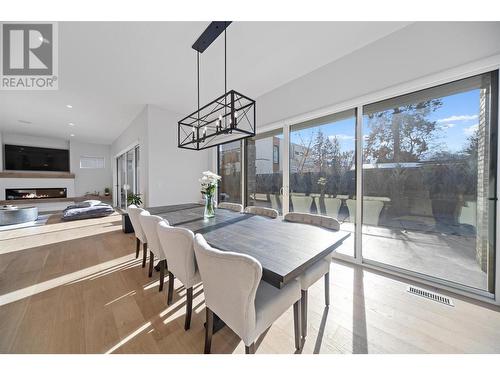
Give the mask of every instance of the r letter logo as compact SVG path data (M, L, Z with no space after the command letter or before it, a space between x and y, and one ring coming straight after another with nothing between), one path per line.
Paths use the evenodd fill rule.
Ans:
M57 23L1 23L1 29L1 64L0 89L5 90L53 90L58 89L57 39Z

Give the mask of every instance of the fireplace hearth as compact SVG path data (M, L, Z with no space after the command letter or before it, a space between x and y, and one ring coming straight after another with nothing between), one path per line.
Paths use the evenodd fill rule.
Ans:
M67 188L23 188L21 189L5 189L6 196L6 200L17 200L38 199L67 198Z

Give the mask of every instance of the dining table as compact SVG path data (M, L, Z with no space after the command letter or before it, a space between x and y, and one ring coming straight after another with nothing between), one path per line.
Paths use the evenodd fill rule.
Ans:
M211 246L222 251L228 251L245 254L253 257L261 263L263 271L262 279L277 288L281 288L289 282L297 278L317 262L334 252L351 233L333 230L307 224L284 221L281 217L274 219L247 213L240 213L225 209L216 209L214 217L204 218L204 205L192 203L145 208L153 215L157 215L167 220L169 225L183 227L202 235Z
M236 212L226 209L216 209L214 217L206 218L204 214L204 205L193 203L153 207L145 208L152 215L157 215L168 221L169 225L182 227L203 235L209 245L222 251L228 251L245 254L253 257L261 263L263 271L261 279L277 288L281 288L289 282L297 278L313 265L335 251L350 234L349 232L337 231L306 224L284 221L281 217L274 219L253 214ZM226 324L214 313L213 334L223 328Z

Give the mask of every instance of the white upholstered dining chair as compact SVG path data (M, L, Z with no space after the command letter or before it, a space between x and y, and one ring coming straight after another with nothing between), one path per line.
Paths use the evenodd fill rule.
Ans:
M158 237L157 226L159 222L165 221L168 226L168 221L159 216L147 214L144 212L139 215L140 222L146 237L149 251L150 259L148 276L152 278L154 262L155 258L159 260L160 270L160 280L159 291L163 291L164 278L166 266L166 259L164 251L162 250L160 242Z
M148 214L150 213L145 210L134 205L130 205L127 209L128 214L132 225L133 226L136 239L136 259L139 255L140 245L142 242L143 248L143 254L142 267L144 268L146 264L147 254L147 239L140 222L139 215L144 212Z
M294 315L295 345L297 349L301 349L300 320L300 285L298 280L294 280L279 289L261 280L262 274L262 266L256 259L248 255L230 252L223 252L213 248L209 245L201 234L196 234L194 242L194 248L204 288L206 311L205 344L204 353L210 353L213 327L213 313L217 314L244 342L246 354L255 353L255 340L276 320L293 305Z
M235 203L224 202L220 202L217 207L223 209L227 209L236 212L243 212L243 205Z
M165 254L168 263L169 279L167 302L168 306L172 303L174 278L175 277L180 280L186 289L186 307L185 330L189 330L191 320L193 296L193 286L199 283L201 280L196 261L193 246L194 235L192 231L184 228L168 226L168 222L162 221L157 224L157 231L161 246Z
M325 300L325 305L330 306L329 276L330 266L333 254L332 253L320 260L306 270L300 277L301 291L302 335L305 338L307 334L307 313L308 291L309 287L315 283L324 276ZM285 215L284 220L287 221L308 224L322 227L333 230L340 230L340 224L336 219L326 216L303 213L292 212Z
M265 216L274 219L276 219L279 215L278 211L274 209L270 208L255 206L247 206L244 212L261 216Z

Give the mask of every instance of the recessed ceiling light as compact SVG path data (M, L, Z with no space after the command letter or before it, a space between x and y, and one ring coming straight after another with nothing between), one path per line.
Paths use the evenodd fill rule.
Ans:
M26 124L32 124L32 122L24 120L18 120L19 123Z
M70 134L71 137L74 137L76 135L74 134Z
M69 122L68 124L69 126L73 126L76 125L72 122Z
M66 107L71 109L72 107L73 109L73 106L69 104L67 104Z

